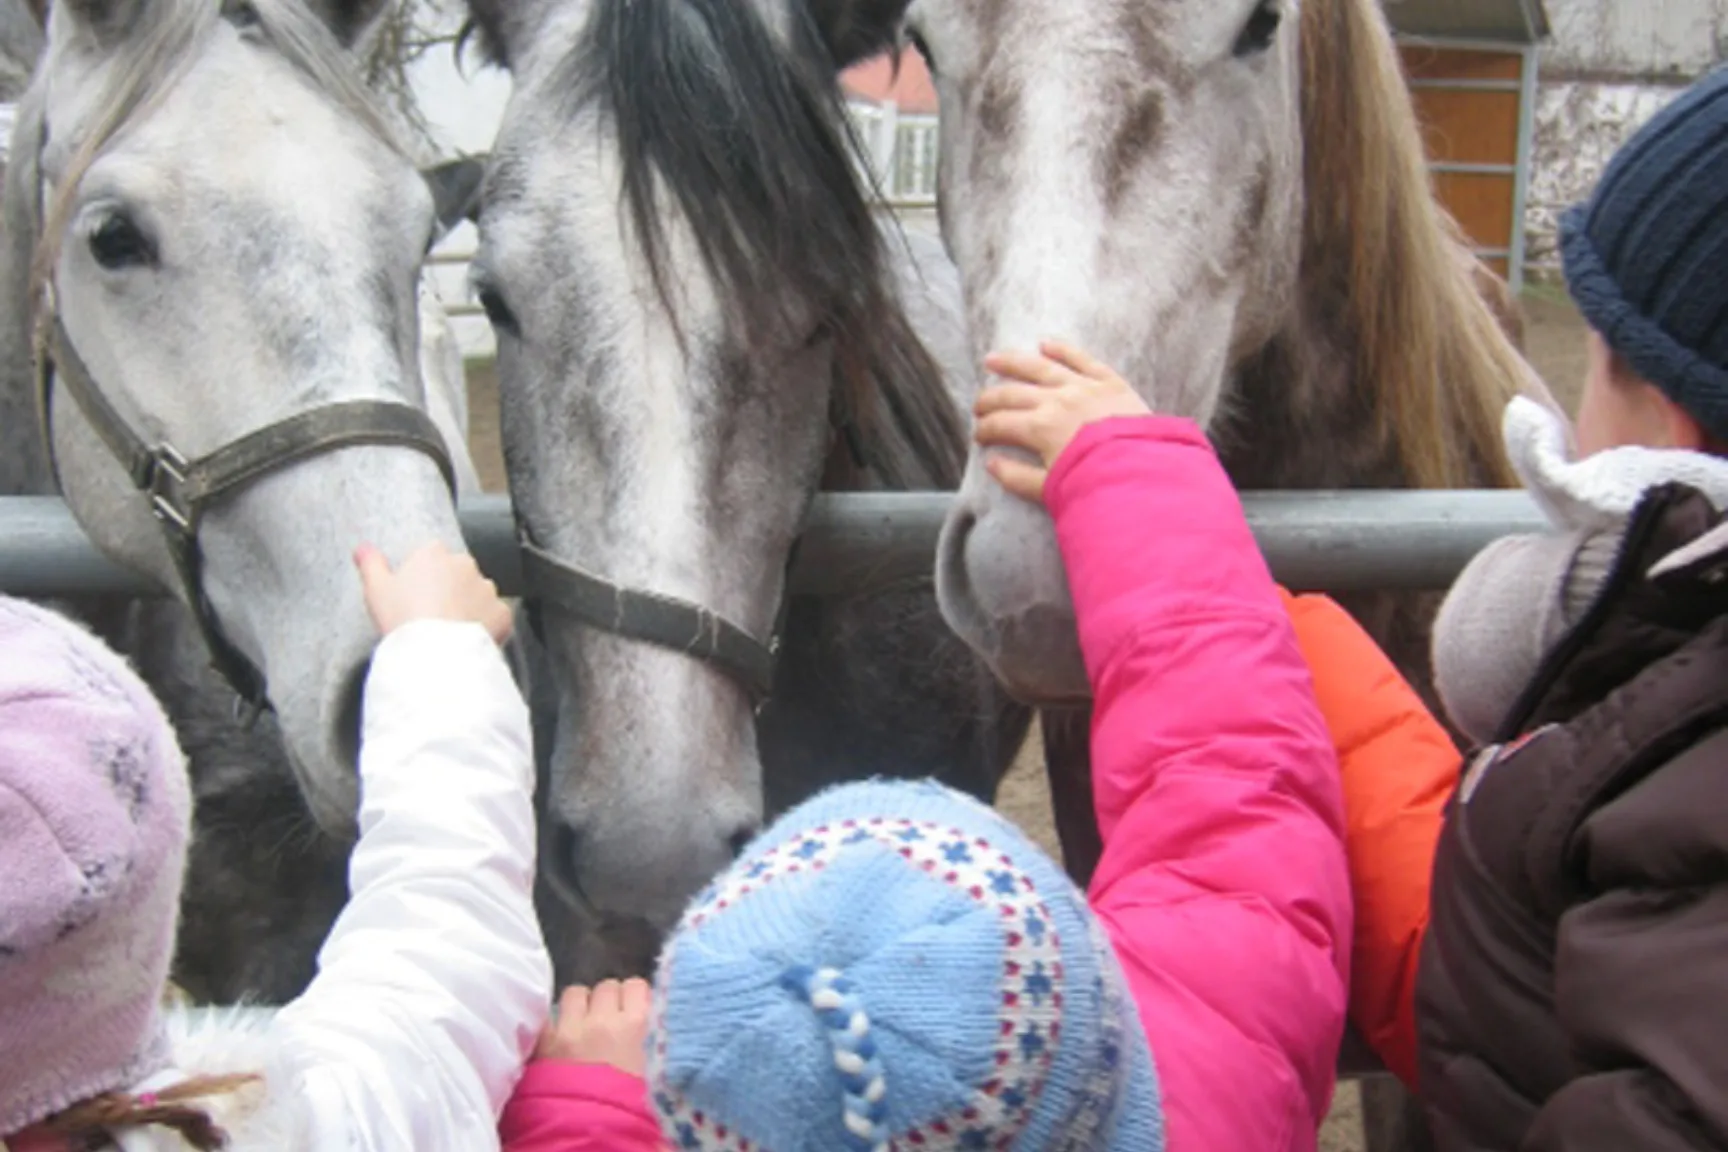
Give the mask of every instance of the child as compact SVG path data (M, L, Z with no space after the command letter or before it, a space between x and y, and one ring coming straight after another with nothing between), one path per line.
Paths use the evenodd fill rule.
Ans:
M302 997L279 1011L162 1009L190 822L186 766L162 711L124 662L77 626L30 604L0 599L0 1080L0 1145L15 1152L63 1152L116 1145L125 1152L166 1152L190 1148L432 1150L497 1148L495 1120L545 1019L551 971L530 901L535 842L528 714L496 645L509 634L510 614L471 561L431 546L394 571L372 550L358 556L370 609L383 635L367 677L362 735L360 833L350 868L352 894L320 956L320 972Z
M774 1152L878 1152L887 1148L1251 1152L1312 1149L1331 1098L1349 974L1350 914L1336 758L1285 612L1228 482L1205 438L1187 421L1153 418L1120 378L1075 350L1050 344L1042 357L993 357L990 369L1013 382L980 398L979 440L1028 454L991 461L1000 482L1049 506L1064 555L1096 702L1093 738L1098 816L1106 848L1089 895L1082 897L1056 865L992 810L933 784L867 782L824 793L784 817L689 909L663 953L651 1002L645 988L605 987L566 1009L503 1119L510 1150L659 1148L768 1149ZM626 1059L597 1070L632 1024L651 1026L643 1085Z
M1427 926L1429 882L1444 809L1458 778L1461 758L1451 738L1372 638L1335 602L1323 595L1285 596L1285 603L1338 755L1346 815L1345 836L1355 916L1348 1019L1370 1052L1409 1089L1417 1085L1417 1065L1414 993L1421 942Z
M1571 459L1565 425L1535 405L1515 401L1504 421L1512 461L1560 534L1503 541L1477 557L1452 591L1436 623L1435 664L1442 701L1462 729L1492 744L1471 759L1446 818L1433 870L1432 909L1417 980L1421 1090L1442 1149L1685 1149L1728 1146L1728 1032L1721 1025L1728 984L1728 521L1728 178L1728 72L1716 72L1673 101L1617 154L1590 202L1563 218L1563 252L1570 291L1590 326L1590 364Z

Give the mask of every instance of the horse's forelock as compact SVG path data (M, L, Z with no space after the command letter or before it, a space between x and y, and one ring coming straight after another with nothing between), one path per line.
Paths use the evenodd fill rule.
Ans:
M891 284L891 272L865 181L855 163L858 150L833 61L802 4L789 6L790 36L779 38L753 4L742 0L596 0L580 45L566 61L562 85L571 95L570 112L594 102L612 119L622 164L624 206L661 301L678 324L664 205L668 199L685 223L726 308L733 342L747 348L816 334L835 344L839 401L890 482L910 483L916 470L925 484L958 478L958 465L938 446L961 438L937 368L912 331ZM922 468L895 466L910 452ZM796 323L814 324L812 333L793 332Z
M1500 444L1499 422L1506 403L1531 372L1478 289L1475 258L1461 248L1461 234L1433 194L1422 137L1393 39L1376 0L1304 0L1301 11L1302 99L1306 187L1324 193L1306 196L1303 264L1317 282L1343 287L1344 344L1354 361L1350 377L1374 395L1382 434L1399 456L1412 487L1444 487L1516 484Z
M409 152L377 93L370 88L355 56L339 43L328 27L300 0L247 0L258 15L266 35L279 52L376 139L406 158Z

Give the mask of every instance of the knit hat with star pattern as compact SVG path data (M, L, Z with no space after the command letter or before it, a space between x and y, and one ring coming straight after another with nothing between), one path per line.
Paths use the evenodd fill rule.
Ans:
M826 791L782 818L691 906L665 948L658 971L649 1059L650 1090L672 1148L740 1152L885 1152L889 1149L1161 1152L1164 1133L1152 1056L1107 936L1064 871L993 810L934 783L869 782Z

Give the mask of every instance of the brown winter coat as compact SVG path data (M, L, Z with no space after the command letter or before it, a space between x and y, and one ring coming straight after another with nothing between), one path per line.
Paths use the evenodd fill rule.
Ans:
M1671 486L1654 490L1630 522L1620 555L1591 611L1547 658L1511 714L1501 738L1523 737L1474 758L1453 801L1435 862L1430 922L1417 981L1421 1092L1445 1150L1645 1150L1728 1148L1728 522L1693 490Z

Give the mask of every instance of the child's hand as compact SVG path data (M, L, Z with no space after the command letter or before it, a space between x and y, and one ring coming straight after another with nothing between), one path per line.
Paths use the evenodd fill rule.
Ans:
M442 544L434 543L417 550L400 568L393 571L384 556L369 544L356 550L355 561L361 575L367 607L382 636L410 622L429 619L481 623L500 645L512 634L512 616L492 582L483 576L472 556L452 554Z
M607 980L591 989L584 986L571 986L560 997L557 1020L542 1033L534 1057L577 1063L607 1065L637 1077L645 1075L651 994L650 984L640 978L622 982Z
M999 353L985 359L986 370L1013 382L991 387L981 393L974 408L978 419L974 437L981 446L1020 448L1042 461L1037 464L1003 454L991 454L985 463L993 476L1012 493L1028 501L1041 502L1049 469L1084 426L1112 417L1149 415L1150 408L1114 371L1078 349L1055 340L1042 343L1039 356Z

